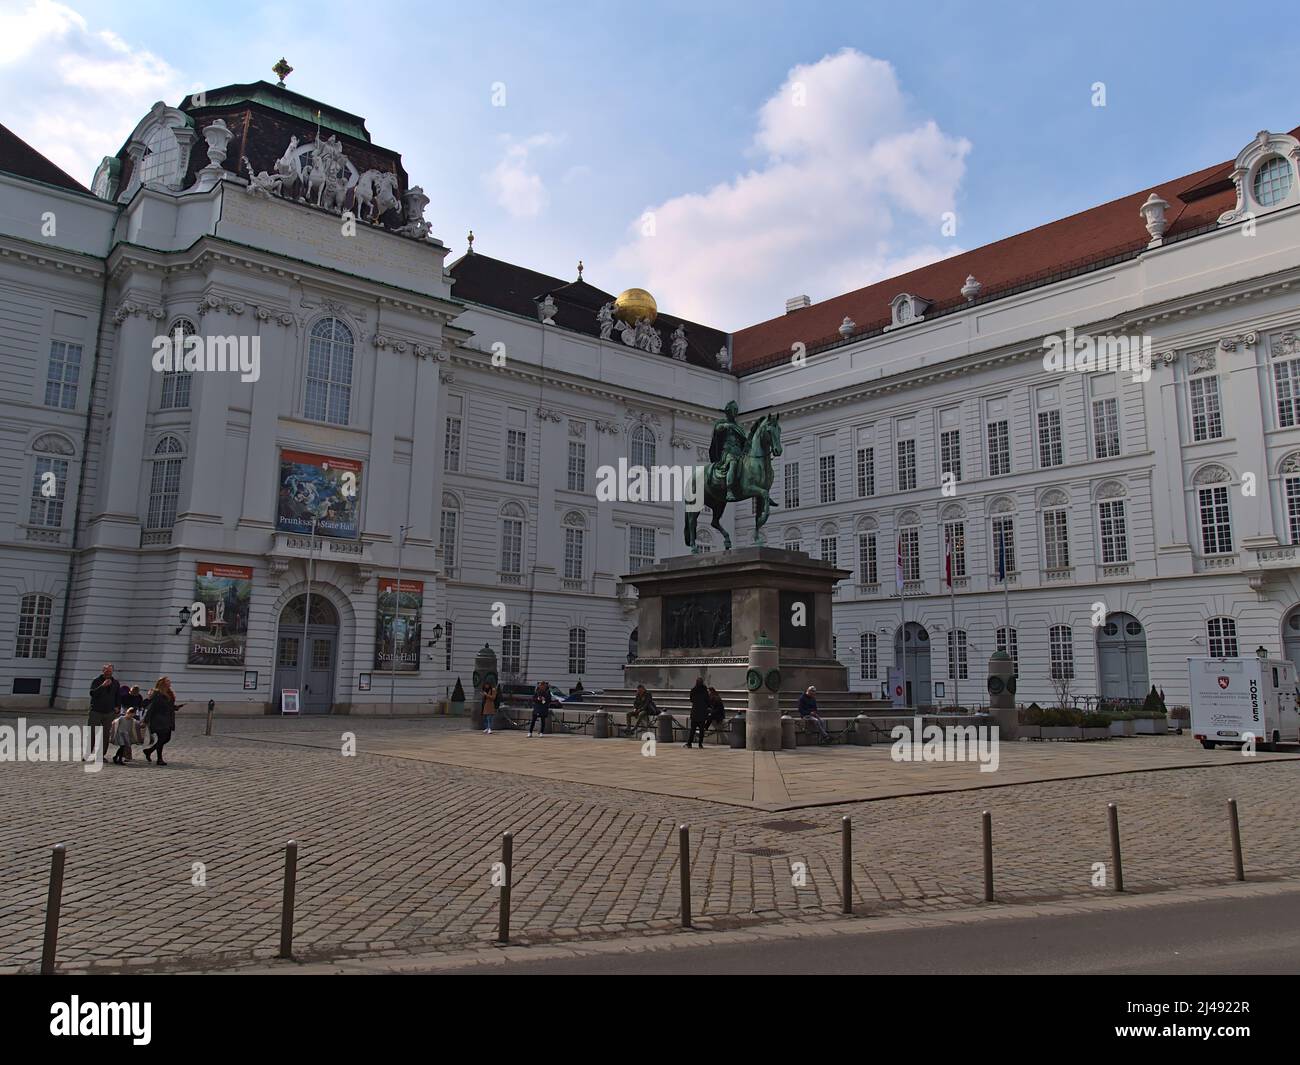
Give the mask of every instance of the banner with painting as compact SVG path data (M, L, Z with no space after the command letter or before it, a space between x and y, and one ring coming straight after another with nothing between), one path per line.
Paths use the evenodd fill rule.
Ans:
M379 598L376 628L374 667L375 671L418 672L420 663L421 619L423 604L423 582L402 580L400 602L397 593L397 580L390 578L381 578L379 584Z
M192 625L188 663L192 665L244 665L253 572L251 568L222 564L199 562L196 566L194 602L202 604L202 612L191 610Z
M363 463L358 461L289 450L281 451L277 513L277 530L310 535L315 518L317 536L355 539L359 536L359 504Z

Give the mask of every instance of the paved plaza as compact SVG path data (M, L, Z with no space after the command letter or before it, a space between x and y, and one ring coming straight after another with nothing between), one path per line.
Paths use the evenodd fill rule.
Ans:
M504 830L515 833L514 940L547 947L674 930L678 915L677 824L691 825L693 898L701 935L839 918L840 818L854 818L855 914L911 915L956 912L982 900L980 810L993 811L998 902L1017 905L1100 897L1092 865L1109 861L1105 805L1120 807L1126 886L1134 893L1226 883L1233 878L1225 802L1239 799L1247 872L1254 881L1300 875L1300 759L1293 752L1247 759L1227 750L1205 752L1189 737L1136 738L1095 743L1004 743L998 772L980 773L977 764L894 764L888 746L809 748L771 754L661 744L646 758L638 741L470 732L464 721L336 718L217 720L214 737L202 737L200 721L184 721L163 770L137 762L87 775L76 765L0 763L0 972L33 971L39 959L51 844L69 848L58 964L62 970L227 968L271 957L277 950L284 841L300 842L295 954L312 965L392 951L453 953L489 944L495 935L497 891L489 881ZM345 732L355 733L357 755L342 755ZM801 862L806 881L796 887L791 868Z

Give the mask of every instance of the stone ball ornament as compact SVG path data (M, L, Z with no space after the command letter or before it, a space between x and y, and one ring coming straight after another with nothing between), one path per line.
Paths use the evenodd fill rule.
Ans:
M652 295L646 290L639 288L629 288L621 293L614 302L613 312L616 318L628 325L634 326L643 319L652 325L657 316L657 305Z

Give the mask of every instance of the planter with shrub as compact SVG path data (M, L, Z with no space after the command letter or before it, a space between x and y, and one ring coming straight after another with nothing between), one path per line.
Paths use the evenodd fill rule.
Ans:
M1109 715L1109 731L1111 736L1130 737L1134 736L1136 731L1134 715L1129 713Z

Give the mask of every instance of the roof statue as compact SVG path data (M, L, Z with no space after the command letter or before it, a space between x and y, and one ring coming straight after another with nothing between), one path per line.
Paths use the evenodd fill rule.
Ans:
M688 343L683 325L679 324L674 332L672 336L671 348L672 356L677 361L686 361L687 353Z
M600 340L610 340L614 326L613 301L607 301L600 309L596 316L600 331Z

